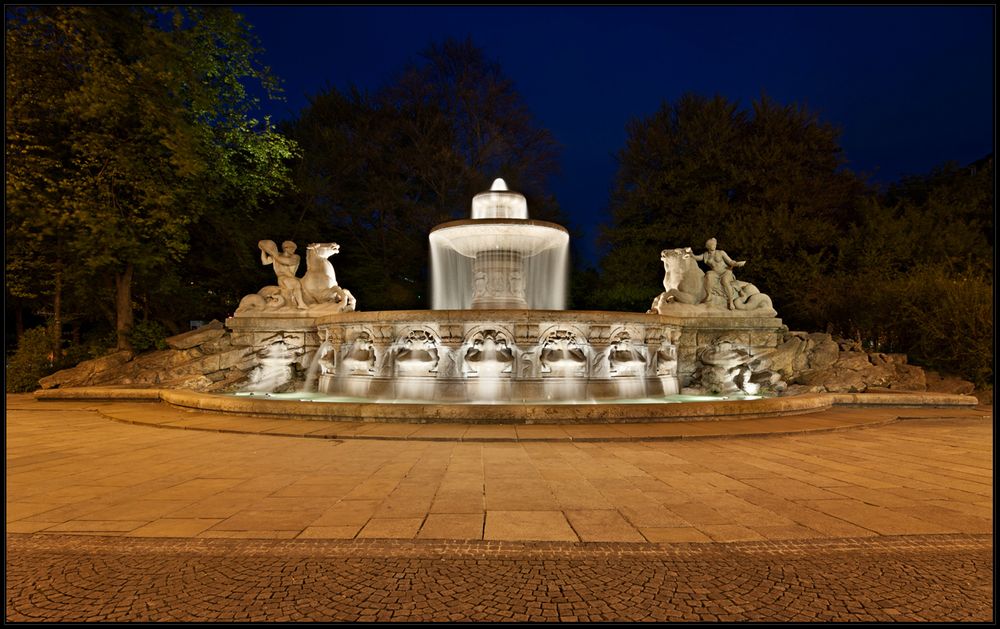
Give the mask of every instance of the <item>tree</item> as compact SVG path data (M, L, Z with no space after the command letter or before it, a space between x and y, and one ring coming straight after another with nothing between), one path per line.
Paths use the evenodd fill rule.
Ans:
M253 208L264 198L274 195L290 182L284 161L294 154L295 145L249 115L255 101L246 92L244 81L260 81L268 90L275 87L272 77L254 60L259 51L242 18L228 9L213 7L153 9L145 7L43 7L18 9L7 15L8 53L12 60L31 59L32 64L8 63L7 86L28 86L7 99L8 113L27 129L15 152L8 148L8 162L18 173L31 172L33 163L46 158L46 178L8 180L8 197L16 196L15 236L23 236L39 223L51 231L56 252L72 254L93 283L114 291L114 319L120 349L127 349L133 320L133 288L137 280L166 280L177 275L177 264L188 250L191 231L203 216L226 206ZM60 130L58 134L44 134L46 127ZM49 207L48 216L32 208ZM28 89L39 83L48 89ZM44 80L27 75L36 71Z
M272 225L272 231L309 238L328 233L344 246L337 258L338 278L355 293L365 309L428 307L428 233L434 226L449 219L468 216L471 196L488 188L494 178L500 176L528 197L533 217L563 222L561 212L544 185L554 171L557 148L549 132L536 126L509 79L470 42L449 41L426 50L421 62L408 65L398 78L373 94L332 88L311 98L309 106L285 129L303 148L303 159L293 167L297 191L285 201L295 219Z
M738 277L753 282L773 297L778 308L794 322L805 322L813 282L829 269L836 256L836 237L855 215L865 186L845 168L836 130L800 106L779 106L765 96L754 102L749 112L719 96L710 99L688 94L673 105L666 103L649 118L630 122L626 144L619 154L619 167L611 200L612 223L601 235L608 251L602 262L604 277L602 295L605 306L631 310L647 308L659 285L662 272L657 262L660 249L684 246L701 247L710 236L718 238L720 247L738 258L750 260ZM636 260L649 262L637 272Z
M470 196L487 189L495 177L503 177L511 189L520 191L527 197L532 217L557 221L565 219L553 196L547 192L549 179L558 172L559 146L549 131L537 125L511 80L503 72L498 62L491 60L469 39L462 41L449 39L429 46L420 54L420 61L407 66L396 81L383 90L381 98L401 110L430 107L442 111L451 128L452 146L463 166L460 176L466 188L456 207L445 208L454 216L466 216Z
M844 232L839 244L840 256L833 272L816 286L823 297L817 300L815 318L826 317L835 332L858 339L871 349L887 352L906 352L915 363L959 374L983 386L993 380L993 163L989 158L974 167L960 168L951 163L937 168L926 176L908 177L890 187L885 194L872 194L861 207L855 222Z
M286 127L287 133L301 144L304 156L293 168L297 190L286 203L294 211L285 213L284 222L273 222L270 228L290 238L333 239L343 246L335 262L340 269L339 280L357 294L365 309L426 307L426 234L436 224L449 218L442 208L456 196L457 179L447 176L459 167L451 151L449 126L440 112L424 107L397 108L354 90L344 94L333 88L311 98L309 106Z

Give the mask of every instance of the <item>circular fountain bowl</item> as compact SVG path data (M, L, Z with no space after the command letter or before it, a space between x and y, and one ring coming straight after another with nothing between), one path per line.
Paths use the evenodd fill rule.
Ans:
M563 227L552 222L524 219L469 219L448 222L436 226L431 232L429 237L432 245L444 245L467 257L475 257L479 253L493 250L510 251L529 257L550 249L567 246L569 240L568 231Z

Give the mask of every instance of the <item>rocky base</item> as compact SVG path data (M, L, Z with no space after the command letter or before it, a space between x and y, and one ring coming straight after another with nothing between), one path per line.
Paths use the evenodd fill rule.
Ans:
M769 375L770 379L760 380L760 386L786 395L810 393L852 393L888 391L926 391L967 395L974 395L974 385L970 382L910 365L905 354L866 353L857 341L836 338L824 333L787 332L775 350L759 357L751 379L757 383L756 375ZM40 380L42 389L97 386L163 387L208 392L230 392L246 387L260 359L258 351L244 335L234 335L217 320L198 329L166 339L170 349L134 355L130 352L119 352L81 363L73 368L60 371ZM295 378L273 390L294 390L303 375L296 367ZM992 404L992 391L975 391L983 404ZM788 386L774 387L774 382L781 384Z
M889 391L928 391L969 395L973 393L973 383L951 376L944 376L908 363L906 354L866 353L858 341L837 338L824 333L789 332L779 346L767 357L770 369L781 374L788 385L782 395L825 392L838 393Z
M169 349L149 352L137 355L127 351L121 351L96 359L82 362L73 368L60 371L41 379L39 383L43 389L108 385L122 385L178 388L207 392L219 392L232 390L245 381L257 363L254 347L234 345L231 335L219 321L214 321L195 330L166 339Z

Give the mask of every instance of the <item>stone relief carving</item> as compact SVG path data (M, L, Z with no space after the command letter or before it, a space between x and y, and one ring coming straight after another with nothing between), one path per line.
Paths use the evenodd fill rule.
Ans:
M608 353L609 371L611 375L641 375L645 372L646 358L640 348L632 343L631 336L628 332L621 332L615 336L610 345Z
M766 357L753 355L749 347L722 337L711 344L699 349L697 353L697 367L692 376L692 381L684 391L723 394L742 392L748 394L757 394L762 390L775 390L785 387L780 375L772 370L770 362Z
M344 354L342 361L345 369L348 373L360 375L374 375L376 370L377 356L375 347L371 335L367 332L363 332L355 338L348 349Z
M463 358L465 374L486 374L494 376L512 373L515 359L513 344L507 334L501 331L492 329L483 329L470 336L468 349Z
M396 368L399 373L411 375L436 374L439 360L438 340L428 330L416 329L411 331L401 339L393 355Z
M562 329L558 329L548 335L542 343L539 355L540 370L542 374L577 375L585 375L588 363L584 343L572 332Z

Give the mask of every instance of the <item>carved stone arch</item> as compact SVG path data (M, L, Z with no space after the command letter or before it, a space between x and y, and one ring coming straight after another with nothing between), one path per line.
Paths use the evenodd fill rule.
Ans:
M538 336L538 342L539 346L543 345L553 335L569 333L573 335L578 343L582 345L589 345L588 335L584 331L582 327L576 324L570 323L559 323L550 325L540 329Z
M417 375L424 376L437 374L438 366L442 344L439 335L429 324L412 324L404 327L397 329L396 339L389 353L392 355L393 371L398 375Z
M518 358L522 355L515 343L513 331L504 326L490 323L473 325L466 333L462 347L461 356L461 372L464 377L477 377L489 365L495 372L490 375L498 377L510 377L519 372L516 367ZM494 361L483 362L485 354L484 346L492 348Z
M492 323L484 323L471 326L465 333L463 339L463 344L470 344L476 340L484 338L488 336L497 339L503 338L509 346L515 347L515 336L512 330L505 326Z
M579 326L570 324L548 326L540 335L538 346L538 353L539 371L542 376L573 376L584 377L588 375L591 368L591 360L592 348L587 338ZM553 368L558 364L559 369Z

